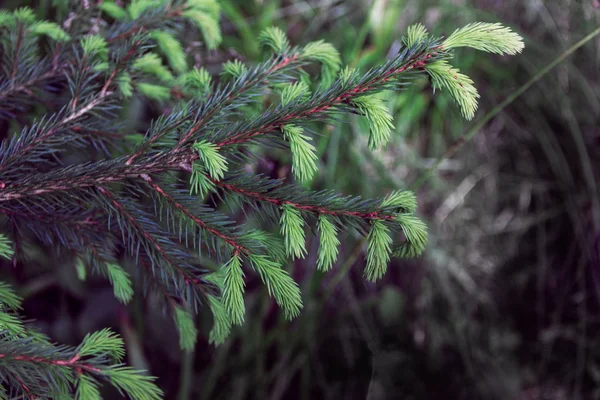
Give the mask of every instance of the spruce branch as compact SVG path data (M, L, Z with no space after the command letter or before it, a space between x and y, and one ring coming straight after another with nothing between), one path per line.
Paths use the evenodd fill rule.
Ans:
M381 200L365 200L358 197L342 196L332 191L312 192L298 186L284 183L278 180L270 180L259 176L247 174L228 175L223 181L212 180L215 186L227 192L237 195L245 201L261 203L266 206L270 204L282 209L286 206L290 206L297 210L315 215L328 215L333 217L363 220L391 220L395 219L395 215L377 207Z
M234 253L231 259L222 267L224 276L223 278L222 293L223 303L233 324L241 325L244 322L245 306L243 297L245 284L244 275L242 268L242 259L238 253Z
M210 236L214 236L230 246L232 250L246 255L251 253L250 249L244 245L243 240L233 231L228 227L233 223L225 216L221 215L214 210L204 206L199 207L195 201L190 201L189 197L184 193L178 192L174 187L170 193L154 182L148 177L146 177L147 184L176 212L170 212L172 230L182 232L181 226L176 226L177 222L183 219L176 216L178 211L184 220L188 220L194 223L199 229L207 231ZM198 215L202 215L206 218L204 220ZM191 211L195 208L197 212Z
M403 73L423 68L434 60L445 55L443 49L435 41L427 44L404 50L395 59L383 66L375 69L361 77L353 74L353 80L339 79L329 87L313 94L307 102L296 102L291 108L290 105L277 107L251 124L238 124L238 129L224 130L217 133L219 140L216 144L220 147L232 146L242 144L264 135L280 130L283 125L287 124L300 123L309 118L314 120L332 112L351 111L357 109L350 104L352 100L373 93L378 90L392 89L401 86L405 83L400 79Z
M10 73L6 80L0 78L0 117L14 117L14 109L18 110L31 103L37 96L31 96L45 89L50 89L49 84L61 84L70 74L69 62L75 55L68 46L61 46L59 51L54 55L51 63L46 59L37 57L38 51L34 36L41 35L48 36L59 43L70 39L68 34L61 29L58 25L50 21L37 21L31 9L21 8L12 13L4 12L5 17L0 24L0 32L9 29L16 29L16 37L5 36L0 43L5 62L10 65ZM180 18L181 13L180 9L171 10L167 7L161 11L160 7L151 13L144 13L125 34L114 36L109 35L107 42L117 47L123 43L131 43L131 39L139 38L141 32L147 31L151 28L160 28L166 26L170 20ZM123 65L123 63L112 71L101 94L106 94L110 84L114 81ZM85 51L87 39L99 35L91 35L83 38L81 42ZM128 24L123 25L117 24L116 30ZM120 7L114 5L113 10ZM9 97L12 101L6 102Z
M445 48L450 49L458 47L467 47L491 53L515 55L523 50L524 46L522 37L509 28L497 23L487 23L480 22L469 24L456 30L445 40L443 44Z
M181 349L193 350L198 336L195 314L205 305L214 317L208 340L217 345L246 318L245 290L248 275L255 272L288 319L299 315L303 305L300 288L284 267L290 260L308 255L306 236L309 229L318 235L317 269L329 270L336 264L343 235L351 229L367 237L365 278L373 282L383 277L392 256L413 257L423 254L428 240L426 224L416 216L417 202L412 191L393 191L383 198L365 199L329 191L313 191L285 180L273 180L247 170L259 155L254 145L283 147L291 152L293 177L305 183L318 174L318 156L311 137L312 125L348 112L363 116L369 124L369 148L385 146L394 131L393 120L379 93L402 88L427 75L435 88L448 91L468 119L475 115L479 95L472 80L451 65L454 49L465 46L493 53L512 54L522 51L522 39L512 31L497 24L471 24L454 32L446 39L433 37L421 24L410 28L397 55L382 65L365 72L343 67L339 52L323 40L295 47L279 28L268 28L257 37L263 48L274 53L264 61L249 66L237 60L224 63L220 76L211 76L206 67L191 67L179 33L190 23L202 36L207 50L220 45L219 4L214 0L161 1L135 0L124 6L109 1L79 4L69 22L39 21L30 9L0 12L2 55L0 73L0 118L22 117L24 128L0 144L0 212L14 227L10 237L17 241L25 232L59 253L73 254L75 270L83 279L89 270L99 272L111 283L116 299L126 304L133 298L134 281L142 278L144 291L156 292L178 330ZM30 398L75 392L77 398L99 398L99 385L106 381L134 399L154 399L162 395L151 380L118 363L123 356L122 341L108 330L89 334L78 347L56 346L33 334L19 316L19 301L0 283L0 363L9 373L0 372L0 379L14 392ZM128 98L133 96L169 107L141 134L124 129L120 115ZM30 120L28 109L54 90L61 93L38 120ZM12 259L17 248L5 234L0 234L0 256ZM220 211L219 204L240 206L246 220L240 221ZM42 35L57 47L46 57L36 37ZM106 25L88 26L90 12L107 19ZM200 258L203 251L221 266L206 268ZM252 228L256 222L275 225L274 234ZM321 67L318 76L308 74L311 63ZM208 206L203 200L210 195L216 206Z
M300 290L297 283L290 277L288 273L284 270L275 262L263 255L252 255L248 258L252 266L259 274L263 282L267 287L269 293L283 310L286 318L291 319L298 316L303 306Z
M93 396L98 393L97 387L101 381L113 384L132 399L145 400L158 399L162 397L162 392L153 382L154 378L143 375L138 371L122 367L120 363L125 354L123 341L119 336L106 329L86 335L79 346L73 347L52 344L47 338L26 327L18 317L14 316L9 320L1 317L7 313L0 311L0 381L11 386L12 396L25 396L30 399L41 398L51 398L74 392L78 398L89 395ZM6 284L0 282L0 308L7 306L14 311L18 310L22 301ZM22 328L17 332L8 327L6 322Z
M207 289L198 277L205 272L190 264L188 255L177 246L170 238L168 233L163 230L144 212L130 205L123 199L117 199L114 194L102 187L97 187L103 205L109 213L116 218L123 234L123 240L132 255L139 257L140 245L151 260L153 275L163 283L167 288L172 285L180 291L185 302L192 304L196 307L201 304Z
M11 242L4 234L0 234L0 256L7 259L11 259L14 253Z
M163 123L146 132L146 140L140 144L136 150L127 161L128 166L172 132L184 127L186 123L192 124L177 140L174 151L179 150L187 145L198 136L202 129L212 121L235 111L239 107L248 103L258 93L262 92L270 82L275 83L291 70L300 67L305 64L296 53L290 55L273 57L269 60L258 65L250 70L244 69L235 75L235 81L226 85L217 87L213 92L209 88L210 93L206 99L197 104L190 105L199 110L195 113L183 113L177 109L164 119ZM185 83L189 84L189 79Z
M317 265L318 269L327 271L331 268L337 259L340 242L338 238L338 229L332 221L325 214L319 215L318 224L318 228L320 239L320 245L318 253Z

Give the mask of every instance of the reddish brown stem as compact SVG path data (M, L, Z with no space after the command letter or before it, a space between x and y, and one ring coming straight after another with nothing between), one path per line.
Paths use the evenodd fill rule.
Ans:
M181 269L171 258L153 236L140 227L136 220L125 208L120 202L118 202L110 192L102 187L97 187L98 191L108 198L111 202L130 222L141 234L152 245L165 261L166 261L177 271L184 277L187 284L192 283L201 291L204 292L204 289L193 276L189 276L187 272Z
M176 151L182 148L189 140L193 135L201 129L205 122L215 115L217 111L237 97L249 90L253 86L245 86L236 92L232 93L221 102L218 107L215 107L192 126L178 141L178 142L172 151ZM130 165L160 138L165 133L161 132L158 132L147 140L146 143L133 153L126 162L126 165ZM268 76L268 75L281 69L298 59L298 54L293 54L292 56L286 57L279 63L270 68L265 75Z
M14 355L0 354L0 359L4 358L11 359L17 361L48 364L49 365L63 366L75 369L85 370L91 372L97 373L101 373L103 371L100 369L80 362L80 356L77 354L69 360L56 360L40 357L34 357L23 355Z
M279 129L289 121L302 118L325 111L336 105L346 103L351 99L356 96L369 91L375 85L387 82L395 75L424 65L425 61L432 57L434 53L431 52L427 53L423 53L402 67L388 72L381 76L373 78L369 81L350 90L324 104L317 105L312 108L288 115L279 121L272 123L250 132L241 132L226 139L216 145L220 147L224 146L241 144L248 141L253 138L273 131ZM431 51L437 51L437 48Z
M116 68L114 69L109 77L106 81L100 93L100 97L102 98L106 96L109 87L116 76L120 71L123 67L125 63L135 52L137 48L141 43L138 41L133 44L126 54L120 61Z
M290 205L301 210L318 214L340 216L350 216L368 220L372 220L376 219L381 220L395 220L395 215L386 214L380 211L364 212L337 210L331 210L325 207L316 205L307 205L285 200L283 200L268 196L268 194L247 190L221 181L217 181L207 176L210 179L218 186L226 190L240 194L247 197L253 198L262 202L265 202L273 204L277 206Z
M234 248L237 253L241 252L245 254L250 254L249 250L237 242L235 238L228 236L217 230L208 226L204 221L192 213L179 203L170 195L166 192L158 185L152 181L149 177L145 176L144 178L150 187L177 209L195 222L198 226L216 236Z
M34 396L29 388L19 377L15 375L15 378L19 383L23 390L30 399L35 399L38 398Z

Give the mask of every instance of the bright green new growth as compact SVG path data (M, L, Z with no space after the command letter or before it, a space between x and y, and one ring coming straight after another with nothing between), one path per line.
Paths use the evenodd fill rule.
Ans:
M140 18L141 14L150 9L157 6L164 4L164 0L132 0L127 9L130 18L134 20Z
M349 66L345 66L339 71L338 76L339 80L344 86L353 81L359 76L359 72L358 70L354 68L350 68Z
M117 388L124 396L136 400L160 400L164 394L153 382L155 378L143 374L121 364L125 356L124 341L108 328L86 335L79 346L74 348L53 345L48 338L26 326L16 313L21 307L22 300L9 285L0 281L0 329L3 333L1 340L3 346L0 369L8 372L14 369L27 371L27 375L20 378L32 385L36 380L40 380L47 395L43 398L73 398L66 393L74 393L77 400L100 399L99 386L101 380L107 380ZM27 345L28 351L21 350ZM36 360L28 365L29 360ZM16 348L10 345L16 343Z
M70 40L70 36L61 28L55 23L46 21L41 21L33 24L30 28L31 33L35 35L44 35L49 37L56 41L64 42Z
M190 180L190 194L192 195L199 194L201 198L204 198L209 192L213 191L215 187L215 183L210 179L205 169L202 164L196 162L192 164L192 172Z
M442 44L442 48L447 49L462 47L469 47L490 53L514 55L521 52L524 46L522 38L510 29L497 23L473 23L454 31ZM473 118L478 107L478 101L479 95L473 81L467 76L461 73L458 69L451 66L447 60L440 60L427 64L425 68L431 78L434 89L446 89L459 105L463 116L469 120ZM429 35L423 25L417 24L409 27L407 33L403 39L406 46L411 47L427 39Z
M523 50L524 46L522 37L507 27L505 27L498 23L484 23L481 22L469 24L456 30L443 42L443 46L447 49L459 47L469 47L490 53L515 55Z
M388 109L380 98L375 95L371 95L355 98L352 102L359 112L367 118L370 126L370 131L368 143L370 149L375 150L385 145L389 140L391 133L394 128L393 122L393 118Z
M32 23L36 20L33 10L27 7L22 7L17 9L13 12L14 20L10 22L15 21L28 24Z
M244 239L248 239L255 240L261 243L265 248L270 258L276 262L280 264L284 264L287 260L286 248L284 242L281 237L275 233L266 232L261 230L252 230L243 236Z
M300 101L308 99L310 95L310 90L308 86L305 82L301 81L296 82L291 84L286 84L283 88L281 95L281 105L287 105L294 101Z
M113 2L114 1L105 1L99 4L100 11L101 10L112 18L116 20L122 20L127 18L127 11Z
M148 74L159 79L161 81L165 83L171 83L174 79L173 75L168 68L163 65L162 61L158 55L154 53L148 53L135 60L132 66L133 70Z
M204 68L195 68L195 66L192 70L182 75L179 79L182 83L187 92L193 97L201 98L205 96L211 90L212 78L209 72Z
M159 400L163 398L163 393L153 382L156 378L149 376L141 375L136 371L129 367L123 366L119 366L106 371L106 374L113 385L117 387L122 394L127 394L132 400Z
M417 208L417 199L415 195L412 191L404 190L396 190L388 194L381 203L381 207L384 208L389 207L397 209L402 212L410 213L414 213Z
M387 270L387 267L391 258L393 241L390 234L390 228L385 225L381 220L374 220L371 224L371 229L367 237L368 244L366 261L367 259L367 264L364 273L366 279L373 282L381 278Z
M26 330L22 322L19 318L14 315L4 312L0 307L0 331L5 332L12 337L25 337Z
M280 219L280 231L284 238L286 250L288 257L303 258L306 256L305 234L304 227L304 221L299 210L289 204L284 204L282 207L282 213Z
M317 265L319 270L327 271L331 268L337 259L340 242L337 236L338 232L336 227L326 215L319 216L317 228L319 233L320 244L318 252Z
M13 20L14 19L11 13L5 10L0 10L0 27L9 26L10 23L11 25L11 20Z
M225 62L222 66L222 70L221 75L225 77L229 77L234 79L237 78L247 71L247 67L242 62L237 59L233 61L229 61Z
M14 250L12 246L12 243L4 234L0 233L0 257L2 257L10 260L14 254Z
M269 47L272 50L277 53L283 53L289 50L290 46L289 41L286 35L280 28L276 27L270 27L265 29L259 34L258 39L261 45Z
M458 69L452 68L450 64L445 60L439 60L427 66L427 71L431 77L434 88L447 89L455 100L458 103L465 118L471 120L474 116L478 106L478 99L480 96L471 79L467 76L460 73Z
M93 35L89 35L85 37L80 40L80 45L82 48L85 56L91 59L98 57L97 58L102 61L106 61L108 54L108 45L105 39L99 35L95 34Z
M223 155L219 154L218 150L219 150L218 146L203 139L202 141L194 143L193 148L197 153L201 162L212 178L216 180L221 180L227 171L227 161Z
M196 25L203 35L204 41L208 49L216 49L222 40L221 32L219 26L219 22L220 6L216 0L205 0L201 1L196 0L187 2L187 8L182 15Z
M426 39L428 35L426 28L422 24L418 23L408 27L407 32L403 40L406 47L412 47L416 45Z
M222 268L224 272L224 276L222 294L222 300L233 324L240 325L244 322L245 306L243 297L245 284L244 275L242 268L242 261L239 255L235 254Z
M427 244L428 238L427 227L423 221L411 214L400 214L396 217L396 221L401 225L404 234L406 238L406 242L399 246L394 252L394 257L412 258L422 254Z
M77 274L78 279L81 281L85 281L87 277L87 270L84 262L79 256L75 261L75 267Z
M341 67L341 58L337 49L332 45L322 40L318 40L307 44L301 51L301 57L307 60L319 62L322 64L321 77L321 82L320 87L326 87L330 86Z
M22 298L15 293L11 286L4 282L0 282L0 304L2 308L6 307L13 311L17 311L21 309Z
M189 351L193 350L196 342L197 336L197 330L192 316L189 311L178 305L173 308L175 309L174 316L175 322L179 333L180 343L180 348L184 350Z
M107 263L106 266L107 274L112 285L115 297L120 301L125 304L129 303L133 297L134 292L130 276L123 268L118 265L110 263Z
M316 149L310 141L310 137L303 135L303 128L295 125L286 125L281 128L284 133L284 138L289 142L292 155L292 172L297 179L302 182L309 181L317 170L317 162L318 158L316 154Z
M182 73L186 71L188 67L186 55L180 42L174 36L167 32L156 30L151 32L151 37L155 40L158 47L168 60L169 64L174 71L178 73Z
M117 77L117 84L120 91L122 95L126 98L128 98L132 96L133 92L133 88L131 75L127 74L129 73L124 72Z
M318 61L333 71L336 72L341 68L341 59L338 50L331 44L322 40L319 40L306 44L302 50L301 55L308 60Z
M142 82L135 84L139 92L150 99L160 102L163 102L169 100L171 96L171 90L167 87L159 85Z
M216 20L218 20L220 13L220 6L218 0L188 0L186 4L188 7L199 10L206 13Z
M208 299L209 306L214 319L213 326L209 334L209 343L217 345L222 344L228 336L231 330L232 322L228 312L221 298L218 298L209 294Z
M123 340L109 329L106 328L90 334L87 334L78 348L77 353L81 357L105 354L110 357L113 361L118 362L122 361L122 360L125 355L124 345Z
M23 7L11 12L0 10L0 27L7 27L14 28L17 23L23 24L28 26L27 31L30 35L37 36L43 35L59 42L65 42L70 40L70 36L56 23L48 21L36 21L35 15L31 9L27 7Z
M22 321L15 315L21 309L21 304L22 300L14 291L10 286L3 282L0 282L0 331L5 331L10 335L16 337L26 337L26 331Z
M100 400L101 398L97 382L96 380L86 375L82 375L77 378L76 400Z
M286 318L291 319L298 316L303 306L301 295L298 285L289 275L286 271L282 269L279 265L264 255L250 255L249 259L252 266L259 274L263 282L267 287L269 295L273 297L278 305L283 309Z

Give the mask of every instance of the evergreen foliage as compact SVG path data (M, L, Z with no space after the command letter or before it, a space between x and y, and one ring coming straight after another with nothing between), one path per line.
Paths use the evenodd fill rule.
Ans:
M320 240L316 267L327 271L335 265L342 234L352 229L367 237L365 278L373 282L382 277L392 256L415 257L424 251L427 241L426 225L416 216L416 197L409 191L396 191L381 199L366 199L324 191L315 192L292 182L276 180L242 170L242 164L253 160L258 146L290 147L294 177L301 182L309 181L317 171L318 158L311 137L316 122L325 121L342 112L362 114L370 125L369 148L376 149L386 145L393 131L393 120L379 92L401 89L426 73L435 87L449 91L467 118L475 116L478 95L472 81L450 65L453 47L468 47L499 54L514 54L524 47L519 36L498 24L470 24L445 39L430 36L421 25L409 28L404 47L384 65L364 72L343 68L338 51L329 43L318 41L294 47L280 28L266 29L257 39L272 54L259 64L246 65L237 60L225 62L220 76L211 76L206 69L192 66L181 39L185 27L194 26L202 36L207 50L220 46L219 5L215 0L159 1L133 0L125 6L109 1L79 5L61 22L40 21L29 8L0 12L0 119L26 122L0 145L0 212L19 234L29 234L58 252L73 254L78 276L85 280L87 270L107 276L119 301L127 304L134 296L134 281L159 295L179 331L181 349L192 350L199 334L193 316L206 306L215 318L208 340L216 345L225 341L233 325L242 324L245 318L245 276L256 272L287 318L297 317L302 308L302 295L284 265L292 258L305 258L307 228L314 228ZM80 399L100 398L99 385L107 382L134 399L156 399L162 394L149 377L122 365L124 343L108 329L88 335L77 349L54 344L28 327L18 315L20 300L7 284L0 284L0 378L9 396L46 397L69 393ZM170 106L142 135L124 129L120 114L131 96ZM252 228L253 223L241 224L202 200L210 195L230 206L245 205L255 210L256 220L278 223L281 236ZM0 234L0 256L13 260L21 250L7 232ZM198 256L205 254L223 266L216 269L205 267ZM259 99L277 92L280 97L264 110ZM304 68L317 62L321 68L318 76L309 76ZM65 95L55 101L48 102L58 91ZM107 24L94 24L99 14ZM122 265L135 265L131 275ZM64 156L77 149L76 158Z
M101 399L98 386L103 383L111 384L129 398L137 400L149 400L162 398L162 391L153 383L154 379L121 364L125 353L123 340L107 328L86 336L78 347L74 347L54 344L47 338L26 325L18 314L21 300L8 285L0 282L0 378L3 390L1 398L63 398L72 392L76 399Z

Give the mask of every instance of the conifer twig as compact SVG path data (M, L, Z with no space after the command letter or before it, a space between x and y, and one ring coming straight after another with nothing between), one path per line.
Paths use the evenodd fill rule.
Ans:
M27 125L0 144L0 215L10 221L14 237L0 233L0 257L15 260L23 236L38 241L57 254L70 256L79 279L85 280L88 269L101 274L112 287L115 298L125 305L132 300L138 277L145 292L155 292L177 328L181 350L193 351L198 335L194 315L204 306L214 317L208 340L217 346L225 341L233 327L246 320L245 287L250 273L257 276L287 319L297 317L303 308L302 292L285 266L291 260L308 256L306 237L311 230L319 237L316 268L329 271L336 264L343 234L352 230L362 234L366 243L364 278L375 282L385 274L391 257L416 257L423 253L428 241L427 227L417 216L417 199L411 191L395 190L381 198L367 199L325 191L311 191L289 181L269 179L247 169L258 155L253 145L283 147L292 154L292 178L304 184L318 174L318 157L310 126L344 112L362 115L369 125L368 144L372 150L386 145L394 130L393 117L378 93L388 90L399 90L421 76L429 76L434 87L448 91L467 119L475 116L479 95L472 80L449 64L455 48L464 47L500 54L515 54L523 48L520 36L498 24L478 23L459 28L446 39L433 37L421 24L409 28L397 57L364 73L343 67L340 55L332 45L321 40L294 47L280 28L266 28L256 40L273 55L251 67L237 60L224 63L219 79L200 66L191 66L180 35L187 21L197 29L209 51L218 47L222 39L219 27L219 3L215 0L133 1L124 6L111 1L80 3L66 22L40 21L31 9L0 10L0 48L8 55L0 63L0 119L17 117ZM11 389L20 396L48 398L75 394L76 398L100 399L99 383L103 379L134 400L157 400L162 394L151 378L119 364L124 354L122 340L107 329L87 335L77 348L53 345L30 330L19 317L20 300L7 285L0 283L0 317L7 330L0 332L0 366ZM167 111L152 121L143 135L125 128L121 115L133 95ZM30 122L32 105L45 100L43 92L58 92L42 117ZM219 204L253 210L241 221L219 211ZM38 36L44 36L54 45L49 58L42 58ZM216 205L209 207L203 199L210 194ZM204 252L217 264L202 262ZM319 73L311 75L309 65L320 67ZM265 230L255 228L254 217ZM21 365L35 373L26 375Z

